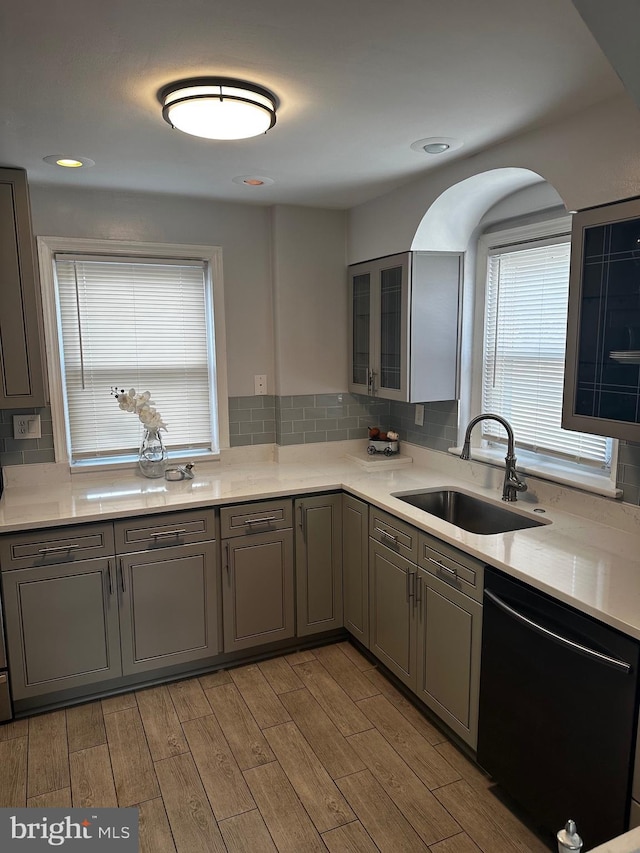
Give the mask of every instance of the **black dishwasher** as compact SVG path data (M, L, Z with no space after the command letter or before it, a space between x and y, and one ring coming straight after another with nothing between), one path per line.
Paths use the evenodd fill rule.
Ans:
M485 582L477 760L501 788L518 802L539 826L554 835L571 818L576 822L586 850L627 831L636 729L639 644L623 634L495 570L486 569Z

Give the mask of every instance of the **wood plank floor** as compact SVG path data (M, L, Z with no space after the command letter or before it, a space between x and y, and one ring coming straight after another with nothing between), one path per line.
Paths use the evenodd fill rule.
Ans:
M304 853L329 850L333 853L410 853L417 850L438 853L543 853L552 849L520 821L494 793L490 780L430 721L418 712L363 655L347 642L329 646L79 706L0 726L0 807L103 806L140 807L140 853L270 853Z

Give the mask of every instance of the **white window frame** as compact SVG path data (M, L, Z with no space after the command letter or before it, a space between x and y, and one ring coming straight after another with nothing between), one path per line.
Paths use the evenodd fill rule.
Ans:
M217 430L220 451L229 449L229 429L225 323L222 248L211 246L45 236L37 237L37 246L40 274L50 402L52 411L53 436L56 462L68 464L73 473L119 468L134 468L135 462L101 460L91 464L73 465L69 456L64 404L60 338L56 306L54 256L59 253L108 255L115 256L197 260L205 263L205 274L209 280L213 300ZM219 458L220 453L198 455L199 460L214 460Z
M491 248L527 242L562 235L571 236L571 216L564 216L529 225L488 232L479 237L477 246L471 375L467 377L467 393L470 398L470 419L482 412L482 376L488 258ZM610 469L599 471L592 467L521 448L516 448L518 470L544 479L611 497L619 497L621 492L616 486L618 442L612 438ZM500 447L490 447L481 439L481 425L473 430L471 440L472 458L503 466L505 451ZM459 446L463 444L466 423L459 423Z

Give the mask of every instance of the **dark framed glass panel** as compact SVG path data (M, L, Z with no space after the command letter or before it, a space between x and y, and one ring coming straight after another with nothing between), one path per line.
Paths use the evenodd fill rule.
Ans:
M352 383L367 386L369 378L370 354L370 302L371 278L369 273L364 273L353 277L353 321L352 338L353 342Z
M380 365L380 387L400 391L401 385L402 296L402 277L403 269L401 266L381 270L381 294L380 335L381 344Z

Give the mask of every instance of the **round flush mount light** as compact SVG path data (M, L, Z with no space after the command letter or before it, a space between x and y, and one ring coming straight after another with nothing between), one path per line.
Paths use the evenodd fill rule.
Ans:
M411 149L420 153L424 153L436 155L457 150L463 146L463 141L449 137L431 137L418 140L410 145Z
M263 134L276 124L277 97L268 90L255 84L231 78L215 77L204 77L170 83L158 93L164 119L175 128L189 134L209 139L224 140L244 139Z
M275 183L274 179L263 176L248 175L246 176L237 176L232 179L232 182L250 187L260 187L274 184Z
M43 158L44 162L65 168L74 168L91 167L95 165L95 161L84 157L77 157L69 155L50 155Z

